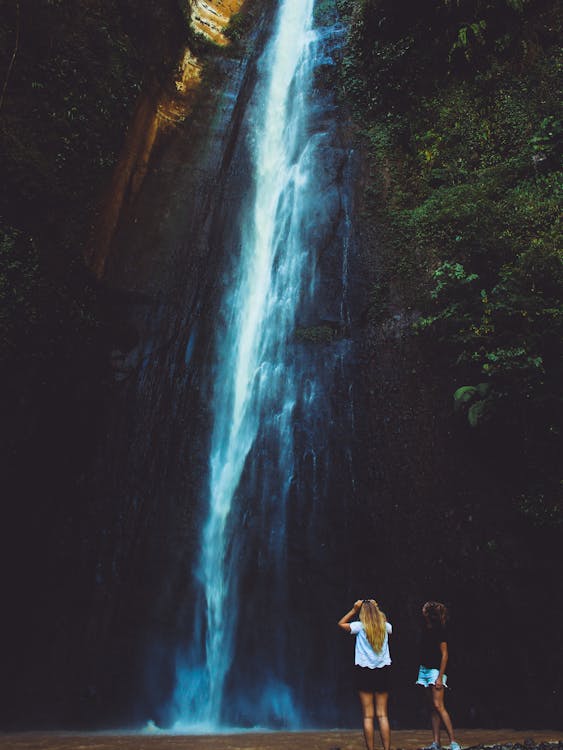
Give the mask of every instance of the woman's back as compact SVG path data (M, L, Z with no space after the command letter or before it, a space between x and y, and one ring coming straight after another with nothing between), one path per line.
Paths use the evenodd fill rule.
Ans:
M392 625L388 622L384 623L386 631L380 652L375 651L370 643L369 643L364 625L359 621L350 622L350 632L356 636L355 657L355 664L364 667L368 667L372 669L390 665L391 661L388 635L392 633Z

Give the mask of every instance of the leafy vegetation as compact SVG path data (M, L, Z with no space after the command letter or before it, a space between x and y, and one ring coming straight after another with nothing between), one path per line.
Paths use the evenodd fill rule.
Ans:
M248 33L252 25L254 18L248 11L242 12L243 11L233 14L225 31L225 36L233 42L238 42L244 38Z
M358 4L339 0L340 11L349 17L351 32L342 71L343 87L373 157L372 177L368 189L372 214L383 228L385 262L376 283L400 287L404 300L422 311L415 328L428 354L450 383L453 403L475 433L480 447L495 456L520 510L535 521L563 519L560 470L563 365L561 360L563 277L560 216L562 186L560 86L561 49L556 45L561 26L557 8L543 0L365 0Z
M95 399L103 380L103 365L110 342L104 330L103 294L82 261L102 191L109 180L142 86L156 79L164 84L177 61L181 45L188 37L185 12L175 0L0 0L0 146L3 188L0 199L0 363L4 382L2 438L7 447L4 457L17 455L25 462L25 446L46 441L56 446L54 424L61 432L60 439L67 448L74 441L65 416L87 419L88 399ZM59 414L53 415L49 404L58 406Z

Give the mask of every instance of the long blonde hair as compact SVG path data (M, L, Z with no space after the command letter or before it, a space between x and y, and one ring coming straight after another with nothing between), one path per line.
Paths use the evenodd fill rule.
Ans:
M386 616L379 608L378 604L374 599L364 600L359 612L359 619L362 624L367 638L374 651L378 653L382 650L386 634Z

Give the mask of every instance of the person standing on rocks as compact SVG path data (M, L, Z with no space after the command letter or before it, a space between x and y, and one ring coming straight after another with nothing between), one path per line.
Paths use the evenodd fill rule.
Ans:
M448 616L448 610L442 602L428 601L422 607L423 624L421 641L420 662L417 684L424 687L431 707L431 718L433 737L433 741L427 750L440 750L440 734L442 722L447 732L450 740L450 750L460 750L460 746L455 740L453 726L448 712L445 707L444 694L447 683L446 668L449 656L448 647L448 637L446 627Z
M374 717L377 716L383 750L390 750L390 729L387 710L391 679L391 660L389 648L389 636L392 632L392 627L374 599L356 600L352 609L341 618L338 623L339 627L355 636L355 659L354 676L355 686L358 691L363 713L363 731L367 750L375 750L375 740Z

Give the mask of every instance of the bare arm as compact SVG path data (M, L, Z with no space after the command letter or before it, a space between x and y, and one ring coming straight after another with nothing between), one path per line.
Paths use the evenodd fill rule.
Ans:
M360 609L362 604L362 600L357 600L354 604L352 609L347 612L338 622L338 626L344 630L350 633L350 626L349 622L356 616Z
M442 679L445 672L448 660L448 647L447 642L444 641L440 643L441 656L441 660L438 678L436 680L435 687L440 690L443 686Z

